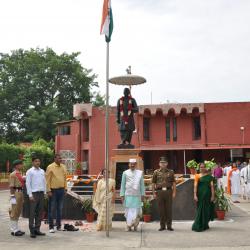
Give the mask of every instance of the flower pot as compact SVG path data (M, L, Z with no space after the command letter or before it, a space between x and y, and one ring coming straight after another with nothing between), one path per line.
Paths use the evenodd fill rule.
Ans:
M144 215L143 216L144 222L150 222L151 220L151 215L146 214Z
M75 175L79 175L78 176L82 174L82 170L80 169L76 169L75 171Z
M221 210L216 210L217 219L220 220L224 220L225 216L225 211Z
M86 218L87 222L91 222L90 223L94 221L94 216L96 215L92 212L93 213L85 213Z

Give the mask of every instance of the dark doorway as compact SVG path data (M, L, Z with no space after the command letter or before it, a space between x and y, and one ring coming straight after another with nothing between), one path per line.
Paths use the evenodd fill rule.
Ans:
M195 150L194 153L194 157L197 163L198 162L199 163L203 161L202 152L202 150Z
M116 163L116 177L115 175L116 183L116 189L119 190L121 186L122 176L123 172L128 169L128 162L120 162Z
M144 166L144 170L146 174L151 174L148 172L154 168L151 166L151 156L150 151L144 151L143 156Z

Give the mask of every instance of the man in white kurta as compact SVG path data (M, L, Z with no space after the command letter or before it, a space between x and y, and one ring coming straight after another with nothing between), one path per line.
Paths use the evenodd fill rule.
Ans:
M245 201L246 197L246 190L245 177L245 173L247 165L246 163L243 163L243 166L240 171L241 183L242 197Z
M239 203L238 199L240 194L241 194L240 175L240 171L237 167L235 163L233 163L232 169L229 173L228 176L229 180L229 184L227 185L231 186L229 188L231 194L231 198L234 203Z
M123 172L121 186L120 194L125 210L126 223L127 223L126 231L131 231L131 228L134 227L134 231L137 231L137 229L140 219L142 215L142 202L144 198L145 194L145 188L144 184L143 171L139 170L136 169L136 159L130 159L129 162L129 169Z
M246 195L248 200L250 200L250 158L248 164L245 168L244 175L245 189Z

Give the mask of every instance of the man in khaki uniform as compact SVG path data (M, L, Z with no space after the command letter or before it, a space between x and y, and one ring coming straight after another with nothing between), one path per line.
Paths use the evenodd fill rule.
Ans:
M25 234L25 233L18 229L18 221L22 211L23 205L23 194L24 180L20 172L23 166L23 164L21 160L16 160L12 163L15 169L10 175L10 181L9 179L10 187L10 199L11 207L9 212L10 216L10 221L11 235L16 236L21 236Z
M158 202L158 206L160 215L160 227L159 231L161 231L166 230L166 223L167 225L167 230L172 231L174 230L172 227L172 201L176 194L176 184L174 175L174 171L167 168L168 164L167 160L165 157L161 157L160 160L159 164L160 168L154 171L154 173L152 179L152 186L154 198L156 198Z

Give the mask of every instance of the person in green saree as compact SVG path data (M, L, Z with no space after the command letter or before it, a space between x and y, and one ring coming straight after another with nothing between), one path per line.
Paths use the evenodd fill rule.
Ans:
M210 175L205 167L204 163L200 163L200 174L197 179L197 176L194 183L194 200L196 201L197 205L195 220L192 226L192 230L198 232L204 231L208 229L209 229L209 221L212 221L214 218L214 203L213 203L215 196L214 192L214 188L213 177Z

